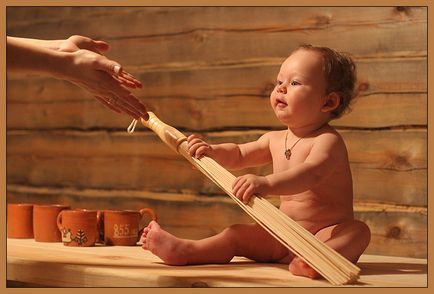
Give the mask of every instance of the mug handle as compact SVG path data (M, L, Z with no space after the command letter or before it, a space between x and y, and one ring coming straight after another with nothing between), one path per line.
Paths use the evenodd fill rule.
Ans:
M104 240L103 236L104 232L103 227L104 215L104 211L98 210L97 211L97 230L96 235L95 242L103 242Z
M149 214L151 216L152 220L157 221L157 216L155 212L150 208L144 208L140 209L140 214L142 218L145 213Z
M62 215L63 211L64 210L60 211L57 217L57 226L60 232L62 232Z

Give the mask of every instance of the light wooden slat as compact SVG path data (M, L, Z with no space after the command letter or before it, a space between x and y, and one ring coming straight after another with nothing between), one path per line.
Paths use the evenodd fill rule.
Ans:
M166 159L176 159L181 157L162 144L154 134L146 131L129 134L125 132L91 131L86 132L78 131L48 131L44 132L26 131L7 131L7 155L29 155L45 157L129 157L139 156ZM363 130L338 130L347 146L350 162L369 168L400 170L427 169L427 131L423 129L410 129L402 130L396 129L379 131ZM239 144L255 140L268 131L260 130L241 130L236 131L200 132L204 140L212 144L233 142Z
M193 129L202 129L235 126L251 127L256 126L277 127L282 125L275 117L269 105L269 96L278 66L243 67L197 70L188 70L144 73L138 76L145 85L145 89L134 92L154 111L164 118L168 118L171 123L178 127ZM395 62L384 60L369 65L370 61L360 65L360 80L363 90L354 105L354 111L341 120L337 120L334 124L339 125L361 127L382 127L398 125L418 125L426 123L426 107L427 103L426 88L426 58ZM104 128L123 127L129 123L126 116L117 115L107 110L81 89L55 80L35 79L26 81L16 80L8 80L7 112L8 128L84 128L99 127Z
M130 188L156 189L162 191L179 191L183 190L198 191L202 193L220 193L219 189L160 142L152 134L145 132L136 134L97 132L86 133L80 132L60 132L38 133L23 131L8 132L7 143L8 183L30 183L34 185L75 185L79 187ZM427 169L426 130L409 131L341 131L348 148L353 177L354 193L356 199L361 199L422 206L427 204ZM256 140L264 131L234 131L226 132L205 133L204 138L211 143L234 142L239 143ZM271 172L270 166L234 172L237 176L244 173L267 174Z
M9 185L8 190L8 201L15 202L54 203L61 202L76 207L98 209L139 209L143 207L151 207L157 212L160 224L171 233L183 238L198 239L208 237L217 233L229 226L236 223L249 223L253 221L234 203L227 196L207 197L202 195L186 194L158 193L147 191L93 190L84 190L44 188L36 188L13 185ZM381 252L385 255L396 255L418 257L426 257L427 210L422 208L417 212L407 209L393 209L394 205L386 206L379 204L371 204L368 208L364 207L362 202L355 205L355 218L362 220L368 224L372 233L372 240L368 248L367 253Z
M276 119L267 99L260 98L239 96L227 98L210 100L198 100L187 98L143 98L143 102L151 109L172 121L180 127L195 130L217 129L227 127L281 128L283 125ZM46 129L69 128L76 129L97 128L124 128L129 125L130 120L127 116L114 113L109 111L95 100L81 102L77 96L69 101L28 103L8 103L7 112L7 128L12 129ZM383 127L425 125L427 124L427 94L382 94L359 97L353 107L352 111L339 119L331 122L333 126L342 127L371 128ZM75 89L78 95L82 94L81 89ZM243 108L237 108L243 104Z
M303 42L311 37L315 40L321 40L327 44L331 39L335 39L334 48L339 45L350 27L352 31L365 30L365 35L355 35L351 39L365 40L362 45L358 42L347 42L344 47L353 46L352 51L359 52L368 49L369 53L375 50L390 51L410 51L419 50L423 38L415 38L415 35L424 34L422 29L412 34L402 35L411 25L419 23L426 29L427 9L423 7L413 7L399 10L395 7L323 7L319 10L315 7L247 7L141 8L66 8L8 8L7 28L9 34L33 35L38 38L58 38L65 37L63 32L76 32L111 40L121 37L126 43L136 37L160 41L169 37L185 39L196 44L197 49L209 42L210 38L220 34L246 34L255 33L261 36L275 36L282 32L291 36L291 46L298 42L292 35L303 34ZM127 31L117 24L125 22L128 18L129 27ZM400 42L395 37L384 41L385 37L392 37L394 32L401 35ZM170 53L165 45L158 55ZM309 36L302 33L309 30ZM378 40L372 44L368 44L372 40ZM253 47L259 47L257 42ZM101 27L100 22L106 24ZM380 43L381 38L384 42Z
M47 286L68 287L197 287L327 287L331 285L322 279L313 280L288 274L287 265L253 263L248 259L236 257L228 265L208 265L177 267L161 264L160 259L139 247L101 246L86 248L64 246L60 243L41 243L30 240L7 239L7 279ZM363 255L359 263L362 269L360 281L361 287L371 286L382 287L427 287L427 259ZM348 287L356 287L359 285L351 285Z

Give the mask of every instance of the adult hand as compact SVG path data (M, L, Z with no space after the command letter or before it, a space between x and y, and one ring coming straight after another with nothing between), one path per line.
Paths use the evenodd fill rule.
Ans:
M145 106L128 90L143 86L130 74L122 70L122 65L102 55L108 48L108 44L102 41L95 41L89 38L81 36L72 36L65 40L43 40L12 37L7 36L7 69L11 71L44 74L70 81L85 89L95 96L95 98L110 109L118 113L123 112L137 119L141 117L148 118Z
M113 111L126 113L136 118L141 116L147 119L146 107L126 88L142 88L142 84L129 73L123 70L120 64L105 57L101 54L108 50L109 46L106 42L94 40L85 36L74 35L65 40L59 41L58 50L62 52L69 52L73 53L73 58L71 70L69 71L70 77L70 81L85 89L94 95L96 99ZM101 73L95 72L100 71Z
M127 73L123 72L120 65L116 62L111 60L104 56L86 49L80 49L76 51L69 53L68 57L59 74L63 78L72 82L94 95L96 99L113 111L120 113L123 112L136 118L143 117L147 119L148 115L145 106L139 100L139 99L130 92L126 87L134 88L137 83L133 77Z

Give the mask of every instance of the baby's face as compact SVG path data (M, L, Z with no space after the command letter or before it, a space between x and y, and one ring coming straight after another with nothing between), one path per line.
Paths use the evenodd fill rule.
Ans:
M287 125L295 127L302 126L309 124L321 113L321 108L324 104L325 98L326 83L323 68L323 58L318 52L300 49L287 58L283 63L278 74L275 88L271 94L270 99L271 105L278 119Z

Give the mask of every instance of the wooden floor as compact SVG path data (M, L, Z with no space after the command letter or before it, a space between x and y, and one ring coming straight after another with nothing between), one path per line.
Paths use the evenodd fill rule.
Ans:
M256 263L244 258L235 258L228 265L170 266L163 264L159 258L144 250L139 246L130 247L114 246L100 246L83 248L73 247L67 247L60 243L44 243L36 242L32 239L7 239L7 278L9 286L25 285L30 286L41 285L59 287L326 287L333 286L325 280L314 280L294 276L288 272L286 265ZM358 283L346 287L427 287L427 261L424 259L363 255L358 264L361 269L361 275Z

